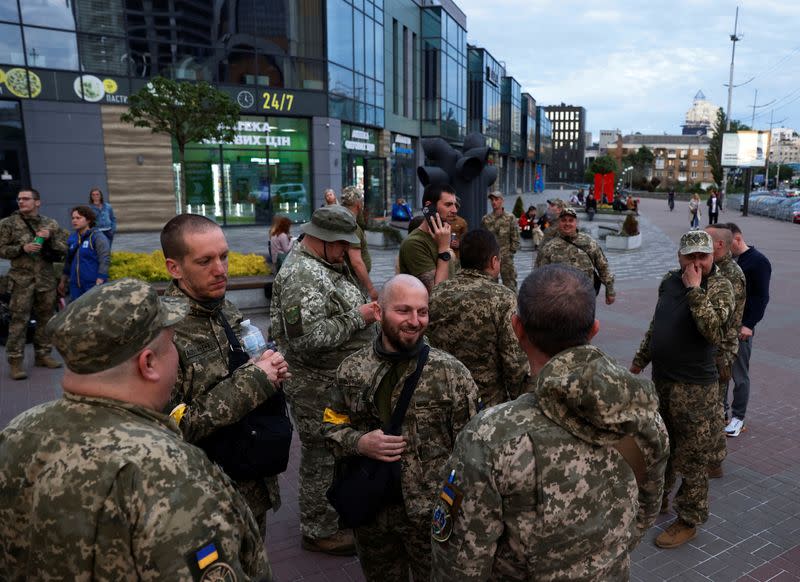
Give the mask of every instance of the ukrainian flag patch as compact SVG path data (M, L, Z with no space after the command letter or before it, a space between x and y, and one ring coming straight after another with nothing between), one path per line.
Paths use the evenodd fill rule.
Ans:
M214 543L211 543L196 552L195 555L197 562L197 566L202 570L219 559L219 555L216 547Z

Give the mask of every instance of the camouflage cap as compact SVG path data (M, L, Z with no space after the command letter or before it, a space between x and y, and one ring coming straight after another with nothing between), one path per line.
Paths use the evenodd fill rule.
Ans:
M158 336L162 329L175 325L185 317L189 309L188 303L180 297L160 298L152 286L136 279L126 278L95 287L70 304L61 312L51 319L47 326L47 332L70 370L79 374L95 373L115 367L132 357Z
M556 198L552 199L548 199L547 202L550 205L558 207L562 209L566 208L567 206L566 202L559 198Z
M692 230L681 236L679 248L679 253L685 255L695 253L704 253L709 254L713 253L713 242L710 234L703 230Z
M493 198L504 199L503 193L500 191L492 191L492 192L488 194L488 198Z
M359 238L356 234L357 224L352 212L342 206L330 205L317 209L313 214L310 222L303 225L302 230L305 234L327 242L345 241L354 244L360 244Z
M570 207L562 209L559 215L559 218L562 218L566 216L570 216L576 218L577 218L577 214L575 210Z
M341 204L345 206L352 206L364 200L364 194L362 189L355 186L348 186L343 189L341 197Z

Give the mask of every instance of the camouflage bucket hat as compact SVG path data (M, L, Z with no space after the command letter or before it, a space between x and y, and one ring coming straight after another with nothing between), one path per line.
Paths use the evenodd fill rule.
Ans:
M355 204L364 200L364 196L363 192L360 188L353 186L348 186L343 189L341 197L341 204L347 206L351 206Z
M702 253L711 254L713 251L713 242L710 235L705 230L694 230L686 233L680 238L679 253L685 255L695 253Z
M311 222L307 223L302 227L302 231L306 234L327 242L345 241L354 244L360 244L359 239L355 233L357 227L355 218L351 212L342 206L330 205L318 209L312 214Z
M115 367L133 356L158 336L162 329L175 325L188 314L188 304L181 298L159 298L155 289L147 283L134 279L126 278L95 287L72 303L64 310L51 319L47 326L47 332L70 370L79 374L95 373Z

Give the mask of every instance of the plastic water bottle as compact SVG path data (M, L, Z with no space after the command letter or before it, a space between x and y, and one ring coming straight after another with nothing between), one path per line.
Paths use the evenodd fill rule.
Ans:
M242 347L248 354L252 358L258 359L267 349L267 344L263 335L259 328L251 324L250 319L242 321L241 325L242 335L241 339Z

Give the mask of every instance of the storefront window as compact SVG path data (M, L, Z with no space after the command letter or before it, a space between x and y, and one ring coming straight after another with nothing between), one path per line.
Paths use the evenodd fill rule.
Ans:
M247 116L240 119L234 143L216 143L194 144L187 149L186 158L187 195L186 199L187 211L204 215L226 225L254 224L269 224L276 213L286 215L294 222L304 222L310 219L312 207L311 176L309 146L309 124L307 119L269 118ZM174 157L178 172L177 151Z
M78 70L78 57L76 37L75 33L50 30L28 27L24 27L25 41L29 67L70 70Z
M392 153L391 168L392 185L390 198L393 203L402 198L413 208L415 207L417 178L416 171L416 139L404 135L392 134Z
M365 213L367 218L379 218L385 216L386 210L386 198L385 159L378 157L378 132L370 128L342 124L342 187L352 185L357 186L363 189L365 197Z

